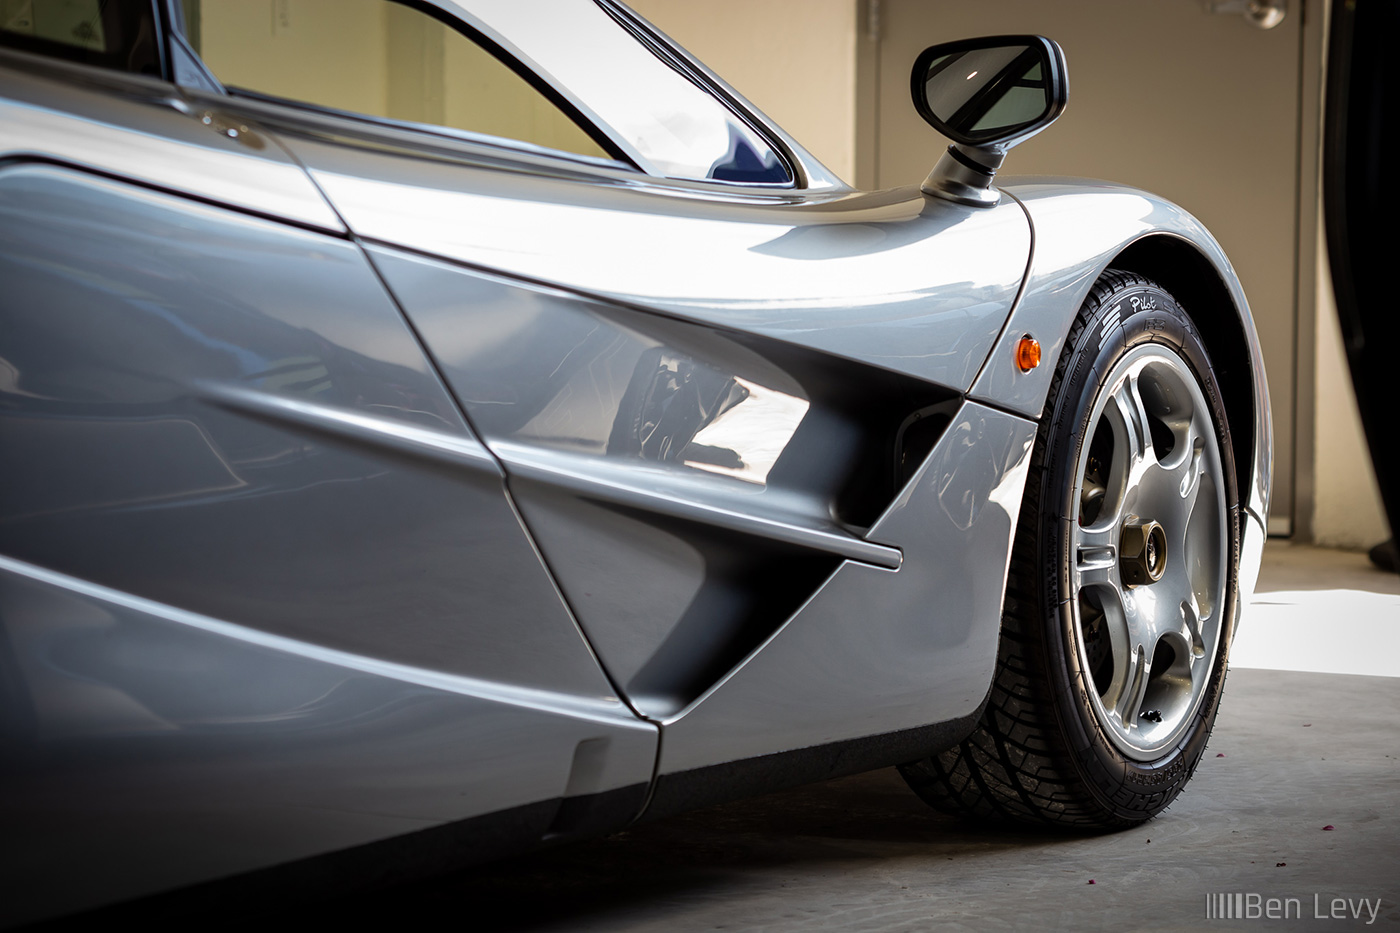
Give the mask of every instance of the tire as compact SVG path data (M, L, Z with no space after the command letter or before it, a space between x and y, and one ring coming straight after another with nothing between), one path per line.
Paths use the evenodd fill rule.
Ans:
M919 796L940 810L996 820L1092 830L1124 828L1153 818L1180 794L1205 750L1220 700L1238 596L1238 497L1228 424L1206 347L1189 318L1167 291L1142 276L1110 269L1095 285L1076 319L1058 363L1034 449L1010 564L997 666L986 709L973 736L940 754L900 767Z

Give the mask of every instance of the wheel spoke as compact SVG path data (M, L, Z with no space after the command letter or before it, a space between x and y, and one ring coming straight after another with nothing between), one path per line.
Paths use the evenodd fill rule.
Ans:
M1085 588L1092 586L1117 588L1119 584L1117 534L1114 526L1104 527L1100 525L1089 529L1078 529L1075 551L1076 555L1075 574L1076 594Z
M1154 458L1148 415L1141 395L1138 375L1128 375L1111 395L1115 439L1121 443L1132 467L1146 460Z
M1204 641L1204 625L1194 593L1187 600L1181 603L1180 608L1182 616L1181 636L1191 648L1193 660L1203 657L1205 652Z
M1146 691L1150 672L1150 663L1143 645L1138 645L1129 656L1120 691L1112 700L1112 710L1127 731L1135 729Z
M1108 636L1112 661L1112 677L1103 694L1104 703L1111 707L1125 689L1136 643L1132 636L1126 607L1121 590L1116 585L1098 588L1095 593L1103 614L1102 624Z
M1207 469L1205 446L1205 439L1200 422L1203 415L1197 411L1188 423L1182 445L1185 449L1179 455L1172 458L1173 463L1169 474L1173 482L1177 500L1170 516L1166 516L1179 528L1184 528L1192 513L1201 488L1201 480Z
M1135 589L1133 599L1137 612L1132 618L1135 636L1141 643L1152 646L1161 636L1183 632L1185 607L1191 607L1194 614L1196 601L1190 582L1178 555L1169 555L1167 572L1160 581Z
M1178 491L1183 501L1182 516L1183 520L1188 519L1194 508L1200 489L1200 480L1205 471L1203 447L1199 445L1192 451L1181 481L1178 485Z

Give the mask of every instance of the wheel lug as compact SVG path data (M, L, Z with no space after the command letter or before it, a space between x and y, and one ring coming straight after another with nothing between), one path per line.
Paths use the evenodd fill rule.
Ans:
M1157 522L1149 521L1144 523L1132 522L1125 523L1120 534L1120 572L1124 583L1130 587L1154 583L1161 579L1166 569L1167 545L1165 532Z

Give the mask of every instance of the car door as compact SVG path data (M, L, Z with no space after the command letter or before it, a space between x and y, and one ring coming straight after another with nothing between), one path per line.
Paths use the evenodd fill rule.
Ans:
M0 23L0 441L0 783L9 802L5 846L26 856L12 871L5 918L18 922L452 824L461 836L436 836L468 857L623 823L638 813L654 767L657 733L620 702L562 601L504 493L500 465L471 430L360 247L293 157L257 122L193 99L175 83L155 4L33 4L34 19ZM186 87L204 79L185 57Z
M1029 258L1029 223L1013 200L986 211L923 197L917 190L854 193L619 5L578 0L526 5L480 1L407 6L381 0L338 5L337 21L363 16L392 64L396 49L415 48L412 70L386 69L385 89L348 90L369 59L317 58L333 91L279 75L266 61L314 46L315 17L277 25L256 56L227 51L204 12L197 46L212 73L232 86L219 105L268 125L303 164L368 251L483 440L504 465L512 498L611 679L639 713L666 726L660 773L690 775L655 811L734 791L707 768L882 733L909 733L883 753L913 757L934 741L928 726L960 722L977 709L989 684L1008 550L1033 424L962 399L1008 315ZM593 144L567 150L543 134L512 137L451 100L464 87L477 102L499 95L518 113L547 100ZM472 58L504 65L527 104L463 63ZM404 82L421 96L406 105Z

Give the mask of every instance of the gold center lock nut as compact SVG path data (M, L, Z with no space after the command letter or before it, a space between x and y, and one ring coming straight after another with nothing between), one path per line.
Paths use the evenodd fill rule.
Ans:
M1165 532L1157 522L1151 521L1144 523L1125 523L1120 536L1120 571L1123 582L1130 587L1153 583L1161 579L1166 569L1167 547Z

